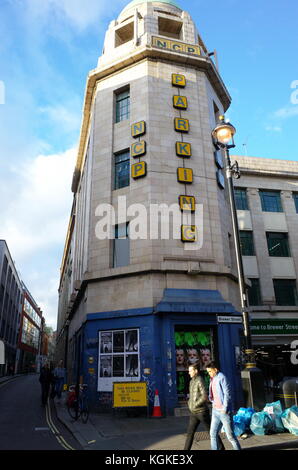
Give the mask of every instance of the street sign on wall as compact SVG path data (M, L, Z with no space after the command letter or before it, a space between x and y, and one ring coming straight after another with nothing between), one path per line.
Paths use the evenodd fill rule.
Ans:
M5 347L4 342L0 340L0 365L6 364L5 363Z

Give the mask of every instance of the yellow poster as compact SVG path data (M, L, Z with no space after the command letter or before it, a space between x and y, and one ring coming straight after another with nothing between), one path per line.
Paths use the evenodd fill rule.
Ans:
M148 407L147 386L146 382L118 382L113 384L113 408L136 407Z

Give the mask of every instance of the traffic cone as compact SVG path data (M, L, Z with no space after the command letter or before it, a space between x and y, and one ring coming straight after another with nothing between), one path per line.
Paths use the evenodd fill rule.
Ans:
M154 404L152 417L154 418L158 418L162 417L161 409L160 406L160 402L157 388L155 391L155 393Z

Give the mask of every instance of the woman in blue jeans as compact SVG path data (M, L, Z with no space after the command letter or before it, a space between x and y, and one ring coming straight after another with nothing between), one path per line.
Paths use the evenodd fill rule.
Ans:
M212 414L210 430L211 450L218 450L218 444L217 440L221 428L223 425L227 438L231 443L234 450L241 450L241 448L237 438L233 430L233 423L231 411L231 400L230 387L226 377L220 372L216 363L212 361L205 367L211 379L209 390L209 399L212 403Z
M54 380L54 387L55 395L57 395L59 401L61 398L62 392L66 377L66 371L64 367L63 366L63 360L60 360L57 367L55 368L53 372Z

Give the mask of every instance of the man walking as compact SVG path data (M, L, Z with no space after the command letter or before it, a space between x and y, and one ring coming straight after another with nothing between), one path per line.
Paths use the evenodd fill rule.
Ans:
M223 426L227 437L231 443L234 450L241 450L240 445L234 433L231 412L231 397L229 384L224 374L220 372L217 365L213 360L205 367L211 379L209 390L209 398L212 403L212 415L210 431L211 447L212 450L218 450L218 441L217 441L221 427Z
M189 374L191 378L189 389L189 398L188 405L190 412L190 416L185 445L183 450L190 450L193 442L195 432L201 421L204 423L205 428L209 433L210 429L210 418L209 409L207 405L207 393L205 387L204 382L202 378L199 374L199 364L196 363L189 366ZM219 449L224 451L224 447L220 438L218 436L219 444Z

